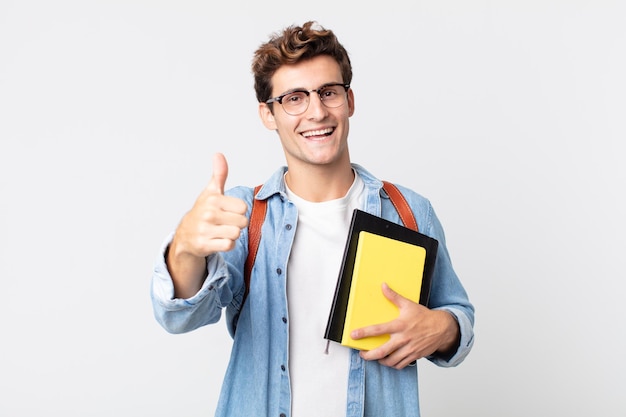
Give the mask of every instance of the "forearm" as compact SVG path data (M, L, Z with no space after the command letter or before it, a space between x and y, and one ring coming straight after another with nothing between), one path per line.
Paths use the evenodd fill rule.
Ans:
M197 257L181 251L179 246L174 239L166 251L165 258L168 271L172 279L174 290L174 297L184 299L189 298L196 294L200 289L207 275L207 262L205 257Z

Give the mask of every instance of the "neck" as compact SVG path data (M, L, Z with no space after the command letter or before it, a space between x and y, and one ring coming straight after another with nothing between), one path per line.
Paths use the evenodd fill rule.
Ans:
M306 169L289 169L286 174L285 179L290 189L298 196L308 201L315 202L320 202L332 200L344 197L354 182L354 173L350 164L343 164L342 166L331 170L323 166L307 166Z

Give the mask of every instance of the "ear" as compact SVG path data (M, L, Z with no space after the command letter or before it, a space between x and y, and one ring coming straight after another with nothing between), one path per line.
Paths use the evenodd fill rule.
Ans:
M265 127L270 130L277 130L276 122L274 116L271 111L268 104L264 103L259 103L258 112L259 110L259 115Z
M355 102L353 90L350 88L348 91L348 99L349 117L350 117L354 114L355 110Z

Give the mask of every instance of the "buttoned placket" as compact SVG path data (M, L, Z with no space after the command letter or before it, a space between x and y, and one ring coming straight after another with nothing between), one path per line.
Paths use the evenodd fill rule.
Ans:
M285 331L286 337L284 349L283 360L280 371L281 373L281 392L279 410L280 413L278 417L286 417L291 415L291 391L289 373L289 327L287 293L287 264L289 257L290 249L284 260L284 265L276 267L276 278L282 280L281 285L284 293L285 307L285 312L280 319L285 326ZM291 202L286 202L289 206L285 213L282 230L278 238L279 245L287 245L286 247L291 248L295 237L298 213L296 208Z

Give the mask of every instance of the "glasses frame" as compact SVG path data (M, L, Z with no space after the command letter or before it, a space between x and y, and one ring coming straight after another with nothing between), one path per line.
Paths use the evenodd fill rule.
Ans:
M332 108L327 106L324 101L321 95L322 90L329 87L338 86L342 86L345 90L346 93L350 87L350 84L340 83L329 83L323 85L316 89L309 90L301 89L297 89L291 90L276 97L271 98L265 101L265 104L271 104L276 102L282 105L282 101L285 96L296 93L302 93L306 94L308 100L306 108L302 112L298 113L290 113L283 108L287 114L294 115L298 115L304 113L308 108L310 104L310 94L313 92L317 93L319 97L321 102L325 107ZM342 105L335 107L334 108L340 107Z

